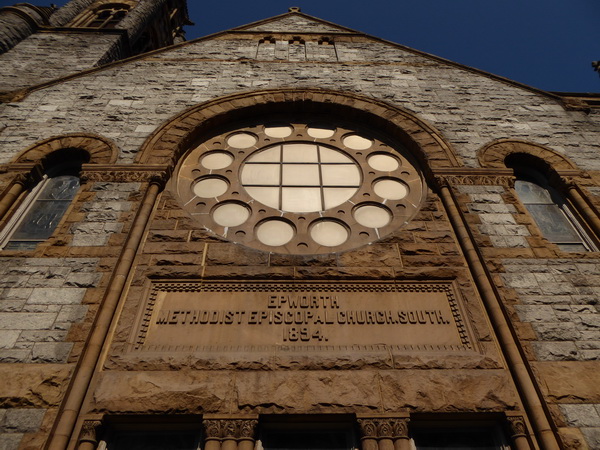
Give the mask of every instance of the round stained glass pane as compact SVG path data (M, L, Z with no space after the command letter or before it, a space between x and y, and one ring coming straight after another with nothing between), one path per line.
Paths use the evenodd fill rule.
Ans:
M398 159L390 155L383 154L379 153L380 154L374 154L368 157L367 161L370 167L376 170L386 172L390 172L394 171L398 169L400 165Z
M371 205L364 205L356 208L353 213L355 220L361 225L371 228L381 228L388 225L391 221L392 217L389 211L381 206Z
M312 239L320 245L331 247L337 246L343 244L349 237L348 229L339 223L332 220L320 220L313 225L310 230L310 235Z
M361 136L357 135L350 135L343 138L343 144L347 147L356 150L364 150L370 148L372 144L372 141Z
M233 157L230 153L224 152L213 152L205 155L201 160L201 165L205 168L211 170L217 170L225 168L229 166L234 161Z
M382 179L374 183L373 189L376 194L381 197L385 199L394 200L398 200L402 199L406 197L408 193L408 186L399 180L393 179Z
M257 139L253 134L247 133L242 132L238 133L232 135L227 138L227 144L232 147L242 149L249 148L255 145L257 141Z
M224 180L220 178L214 177L210 177L199 180L194 186L193 189L194 194L199 197L204 198L212 198L217 197L224 194L228 189L228 183Z
M290 126L274 126L270 127L265 127L264 131L267 136L275 138L284 138L289 136L292 134L293 130Z
M332 137L335 133L335 129L323 128L313 127L309 127L307 130L307 134L312 137L319 139L328 138Z
M279 246L287 244L294 236L295 232L294 228L288 223L281 220L272 219L263 222L258 225L256 229L256 236L261 243L270 246Z
M213 210L212 215L214 221L218 224L225 227L233 227L241 225L249 218L250 214L249 209L241 204L234 202L225 202L220 204Z

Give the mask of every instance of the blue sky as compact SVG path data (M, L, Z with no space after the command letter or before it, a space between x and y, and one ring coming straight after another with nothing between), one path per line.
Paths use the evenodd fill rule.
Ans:
M596 0L329 0L290 0L284 3L279 0L225 1L189 0L190 19L197 25L187 28L188 40L286 12L289 6L300 6L302 12L454 61L499 75L545 90L567 92L600 92L600 76L591 69L591 62L600 58L600 1ZM15 4L15 1L0 0L0 5ZM31 3L42 5L48 3L30 0ZM66 3L53 0L60 5Z

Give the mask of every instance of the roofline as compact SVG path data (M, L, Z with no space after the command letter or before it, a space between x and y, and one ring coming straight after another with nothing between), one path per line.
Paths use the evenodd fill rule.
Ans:
M259 25L269 23L280 19L284 17L289 16L295 15L299 16L316 21L329 26L343 30L350 33L364 34L359 31L342 26L332 22L297 11L291 11L279 15L264 19L259 20L248 24L232 28L228 31L244 31L248 28L255 27ZM256 30L255 30L257 32L261 32Z
M267 23L286 16L297 15L329 25L347 30L347 33L340 33L340 36L351 35L363 37L392 46L417 55L428 58L480 75L541 95L557 100L566 110L579 110L584 111L588 109L579 104L567 101L567 97L576 97L588 94L582 93L560 93L547 91L530 86L499 75L494 74L409 47L381 38L357 31L299 12L289 12L249 24L222 31L141 54L130 57L55 79L19 90L0 93L0 103L18 102L24 99L31 93L67 81L105 70L175 49L231 34L252 34L263 35L266 31L251 31L242 29L263 23ZM315 32L289 32L291 34L306 35L313 35ZM275 33L284 34L288 32L272 32ZM333 32L316 34L334 34Z

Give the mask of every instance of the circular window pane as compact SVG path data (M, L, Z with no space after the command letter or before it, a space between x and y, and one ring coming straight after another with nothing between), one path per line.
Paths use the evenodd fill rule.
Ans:
M265 205L287 212L313 212L322 211L344 203L356 193L361 183L361 173L355 161L343 152L311 143L286 143L276 145L253 153L244 164L241 171L241 181L248 194Z
M327 128L312 127L309 127L307 130L307 134L312 137L315 138L328 138L333 136L336 130Z
M196 196L203 198L210 198L217 197L224 194L228 188L228 183L224 180L220 178L214 177L211 177L202 179L195 184L193 188L193 191Z
M261 243L270 246L279 246L287 244L294 236L295 232L294 228L288 223L281 220L272 219L263 222L258 225L256 229L256 236Z
M241 225L249 218L250 214L249 209L241 204L233 202L220 203L213 211L212 216L214 221L218 224L225 227L233 227Z
M390 212L386 209L380 206L372 205L363 205L356 208L353 213L355 220L360 224L366 227L375 228L380 228L389 224L392 218Z
M227 142L229 146L236 148L242 149L249 148L255 145L258 139L253 135L248 133L237 133L232 135L228 137Z
M314 241L323 246L334 247L343 244L348 239L349 235L347 228L335 221L329 220L322 220L315 223L310 230L310 235Z
M386 172L390 172L394 171L398 169L400 165L398 160L394 157L390 155L382 154L374 154L369 156L367 160L368 164L374 169L380 171Z
M404 183L399 180L395 179L382 179L375 182L373 188L376 194L383 198L393 200L399 200L404 198L408 193L408 187Z
M292 127L288 126L273 126L271 127L265 127L264 131L267 136L275 138L283 138L287 137L291 135L293 130Z
M347 147L356 150L364 150L370 148L372 144L372 141L362 137L358 135L348 135L343 140L343 144Z
M200 162L203 167L210 170L217 170L225 168L229 166L233 161L233 157L230 153L224 152L213 152L207 154L202 158Z

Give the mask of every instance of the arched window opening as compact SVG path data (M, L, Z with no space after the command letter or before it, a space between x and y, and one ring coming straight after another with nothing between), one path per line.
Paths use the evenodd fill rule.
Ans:
M96 9L93 14L82 26L92 28L115 28L118 23L126 16L131 6L124 4L111 4L113 3L103 5Z
M520 200L526 208L545 238L557 245L562 251L571 252L578 252L597 251L596 247L583 225L576 216L563 195L550 185L548 178L545 174L550 169L542 167L542 171L534 169L535 165L530 161L517 160L515 156L507 158L506 163L508 167L512 167L515 171L515 189Z
M42 166L51 166L36 185L29 193L0 235L0 246L6 250L34 250L39 243L51 237L70 205L80 186L79 174L81 169L81 164L87 160L81 158L81 151L68 151L55 152L42 162ZM61 160L70 162L55 163Z

